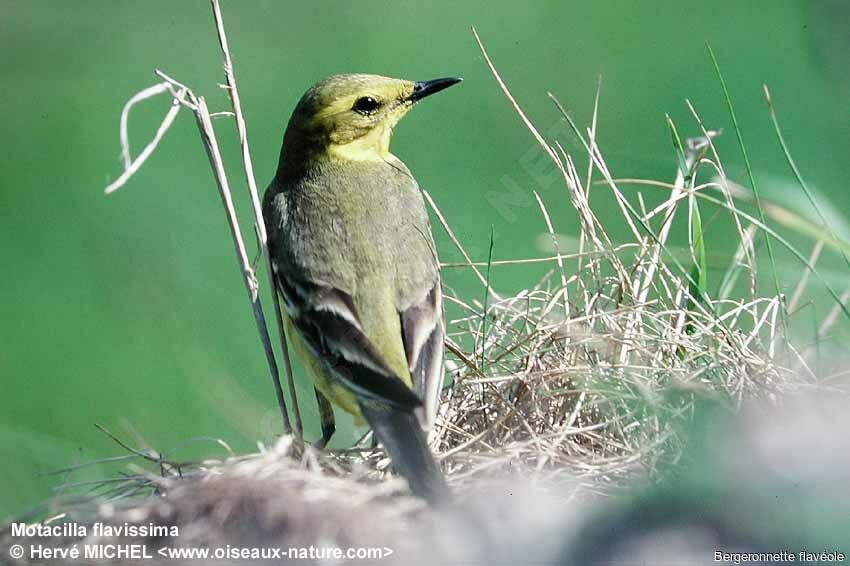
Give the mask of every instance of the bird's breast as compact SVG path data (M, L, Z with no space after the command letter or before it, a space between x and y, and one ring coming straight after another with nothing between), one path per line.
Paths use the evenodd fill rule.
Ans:
M302 179L290 183L280 193L281 205L275 208L280 215L281 241L290 260L315 277L350 292L376 278L382 279L393 295L404 294L411 284L434 281L436 274L436 257L424 202L417 183L405 165L394 156L384 162L327 162L316 168Z

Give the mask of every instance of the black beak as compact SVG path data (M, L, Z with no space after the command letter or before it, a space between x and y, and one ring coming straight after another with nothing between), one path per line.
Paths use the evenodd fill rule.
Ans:
M426 81L419 81L415 83L413 91L409 97L410 102L414 102L443 90L462 81L462 78L440 78Z

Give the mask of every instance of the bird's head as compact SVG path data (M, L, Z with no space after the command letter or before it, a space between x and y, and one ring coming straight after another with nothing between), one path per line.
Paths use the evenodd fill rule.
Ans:
M460 78L444 78L417 82L365 74L346 74L332 76L314 85L302 97L291 117L284 140L284 152L291 151L302 153L309 150L326 153L334 158L363 161L387 158L389 151L389 143L393 128L415 103L428 96L460 82Z

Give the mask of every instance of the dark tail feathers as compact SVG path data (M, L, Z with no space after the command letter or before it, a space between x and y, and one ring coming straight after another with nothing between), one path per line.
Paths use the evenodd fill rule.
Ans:
M361 411L378 439L387 451L397 471L408 480L412 492L426 499L433 505L448 502L449 492L441 472L433 457L427 444L425 435L413 411L406 411L384 406L376 407L361 403Z

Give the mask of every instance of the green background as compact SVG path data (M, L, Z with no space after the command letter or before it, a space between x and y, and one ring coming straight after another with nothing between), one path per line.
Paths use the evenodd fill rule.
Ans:
M120 172L117 126L122 105L131 94L153 83L157 66L207 96L212 109L226 109L219 52L207 1L54 2L0 2L0 133L0 239L4 270L0 282L0 519L45 499L64 477L44 474L62 467L122 453L93 423L181 458L226 454L206 437L222 438L239 453L275 440L279 419L218 198L191 114L183 111L152 158L122 190L107 198L101 189ZM598 139L613 175L671 180L677 167L664 117L668 112L686 137L699 133L683 101L690 98L708 127L727 130L717 144L731 179L745 183L742 160L704 43L713 44L725 74L763 194L812 218L780 152L762 96L762 83L771 87L791 149L806 177L835 216L835 229L847 234L841 213L850 203L850 134L847 23L850 3L844 1L602 2L489 2L224 2L224 12L248 126L258 184L263 188L274 173L284 124L302 92L317 79L339 72L369 72L415 79L462 75L466 82L422 104L398 127L392 147L435 199L474 259L485 259L492 225L497 259L544 255L537 242L544 227L530 190L539 190L560 233L575 234L576 219L563 189L491 78L468 28L475 24L505 80L546 137L560 140L584 164L585 155L545 95L551 89L582 126L589 123L597 75L603 76ZM221 119L218 129L245 228L251 223L232 122ZM134 155L152 135L169 101L160 97L135 110L130 121ZM494 286L505 293L533 284L545 269L508 267L493 271ZM594 192L595 209L619 242L629 237L606 189ZM721 257L735 246L727 225L720 219L707 230L709 252ZM445 282L463 295L481 296L481 292L461 270L446 271ZM842 291L847 279L833 253L822 259L822 273ZM780 252L780 278L787 292L803 270ZM311 439L317 435L313 397L305 386L301 395ZM800 323L808 328L827 311L827 303L817 300ZM438 247L445 262L459 258L438 226ZM73 481L101 477L109 470L94 468L69 478ZM791 239L807 254L812 242L792 233ZM349 443L355 433L345 427L335 444ZM657 202L664 194L646 188L646 201ZM675 242L686 240L680 226Z

